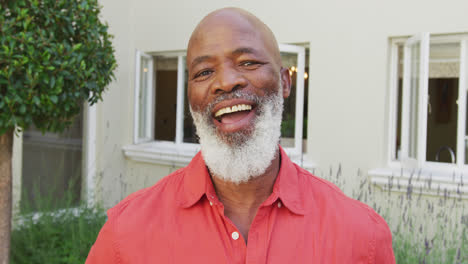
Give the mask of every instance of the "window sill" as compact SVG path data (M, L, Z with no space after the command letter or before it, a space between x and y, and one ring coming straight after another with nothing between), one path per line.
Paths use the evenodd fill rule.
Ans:
M412 192L414 196L420 194L439 197L452 197L464 199L468 199L468 185L465 184L468 180L466 172L455 169L436 170L427 168L413 169L405 169L394 167L390 167L386 168L379 168L368 171L368 173L371 177L371 182L375 185L387 191L403 193Z
M197 144L186 143L182 144L176 144L172 142L149 142L140 144L124 146L123 149L124 155L131 160L153 164L166 165L181 167L188 165L191 160L196 154L200 150L200 146Z
M188 165L193 157L197 154L200 149L200 145L189 143L179 144L179 145L172 142L164 142L151 142L139 144L124 146L123 149L124 155L129 159L134 161L154 164L175 166L182 167ZM315 164L304 160L301 161L301 157L292 153L289 153L288 149L285 149L291 160L305 169L310 171L317 167Z

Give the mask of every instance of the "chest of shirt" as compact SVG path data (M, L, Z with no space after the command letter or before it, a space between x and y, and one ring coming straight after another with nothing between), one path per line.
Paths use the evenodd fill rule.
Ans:
M333 216L324 217L314 216L314 214L296 215L283 206L279 200L272 205L260 208L250 228L247 244L230 220L223 215L222 208L209 204L207 200L192 208L171 212L167 212L170 217L159 218L135 224L135 228L128 228L132 231L119 230L117 241L119 245L122 263L270 263L368 263L367 254L368 241L356 238L360 235L354 231L352 226L343 225L343 220Z

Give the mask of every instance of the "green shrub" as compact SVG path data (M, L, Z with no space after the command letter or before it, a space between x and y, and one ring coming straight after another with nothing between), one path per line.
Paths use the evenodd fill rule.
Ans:
M17 220L18 226L12 231L11 244L11 264L25 264L46 263L50 264L61 263L84 263L87 256L92 245L95 241L99 231L106 220L106 216L102 208L91 208L84 205L74 209L64 209L53 212L34 214L25 214L19 215Z
M91 105L102 99L102 94L109 83L113 80L116 61L111 41L112 37L107 31L108 26L100 20L100 7L97 0L9 0L0 2L0 135L1 139L0 164L11 163L12 153L13 131L25 129L33 125L41 131L59 132L70 126L74 117L78 114L85 101ZM0 263L8 262L9 245L11 209L5 205L0 212L0 223L8 228L0 229ZM6 164L0 175L2 182L0 193L0 204L11 204L11 181L12 177L10 168ZM48 260L41 263L52 263ZM61 263L72 263L68 260Z
M102 92L114 77L113 71L117 65L111 41L112 36L107 32L107 25L99 20L100 10L97 0L83 0L79 1L59 0L17 0L15 1L0 1L0 134L17 127L25 129L33 124L42 131L61 131L70 125L72 118L79 113L83 100L93 104L102 98Z
M414 234L406 232L402 233L393 232L393 247L396 263L401 264L423 263L428 264L432 263L436 264L447 263L455 263L457 264L468 263L468 257L465 252L468 252L468 242L466 228L462 230L461 241L455 241L459 243L453 243L453 241L445 240L439 237L435 237L430 240L426 240L422 243L415 240Z

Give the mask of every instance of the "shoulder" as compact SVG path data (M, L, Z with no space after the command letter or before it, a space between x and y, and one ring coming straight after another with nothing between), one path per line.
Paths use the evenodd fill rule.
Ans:
M132 250L127 250L142 239L142 226L148 226L152 221L154 216L163 214L164 209L159 210L161 206L168 204L174 204L174 197L184 174L184 169L180 169L160 180L154 185L131 194L116 205L108 210L108 219L101 230L96 241L91 250L87 259L86 263L123 263L122 258L129 257L122 252L132 252Z
M155 208L161 208L161 206L174 206L178 200L176 196L181 187L186 168L182 168L165 177L152 186L137 191L129 195L113 207L108 210L108 216L109 220L113 220L120 219L129 215L138 216L149 212L154 213L161 210L154 211Z
M359 233L359 237L367 239L371 244L375 244L375 241L386 240L390 239L391 246L391 233L385 220L369 206L344 194L336 185L324 179L318 177L305 170L296 165L299 177L302 182L303 198L305 202L306 211L311 212L320 213L325 220L335 224L335 228L346 230L352 230Z
M367 263L395 263L392 247L392 236L389 228L385 220L369 206L359 201L346 196L337 186L326 180L320 178L303 169L296 165L299 178L301 182L301 186L304 203L307 214L314 223L320 223L324 230L319 230L328 236L334 236L337 241L343 241L344 244L353 244L352 250L357 250L360 252L352 254L360 254L369 261Z
M382 217L375 212L372 208L365 204L346 195L334 184L326 180L312 174L308 171L296 165L298 174L303 187L303 198L309 200L313 199L314 204L308 203L304 203L309 206L328 207L343 213L351 213L360 217L364 217L373 222L378 223L384 221Z

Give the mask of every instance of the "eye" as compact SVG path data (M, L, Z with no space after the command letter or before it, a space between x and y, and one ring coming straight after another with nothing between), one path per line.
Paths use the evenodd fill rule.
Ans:
M254 61L244 61L239 64L242 66L251 66L259 64L258 62Z
M207 76L208 76L214 71L207 69L206 70L202 70L195 74L193 78L194 79L203 78L207 78Z
M243 68L243 69L250 70L254 70L258 68L262 65L265 63L263 63L258 61L252 60L246 60L241 62L240 62L239 66Z

